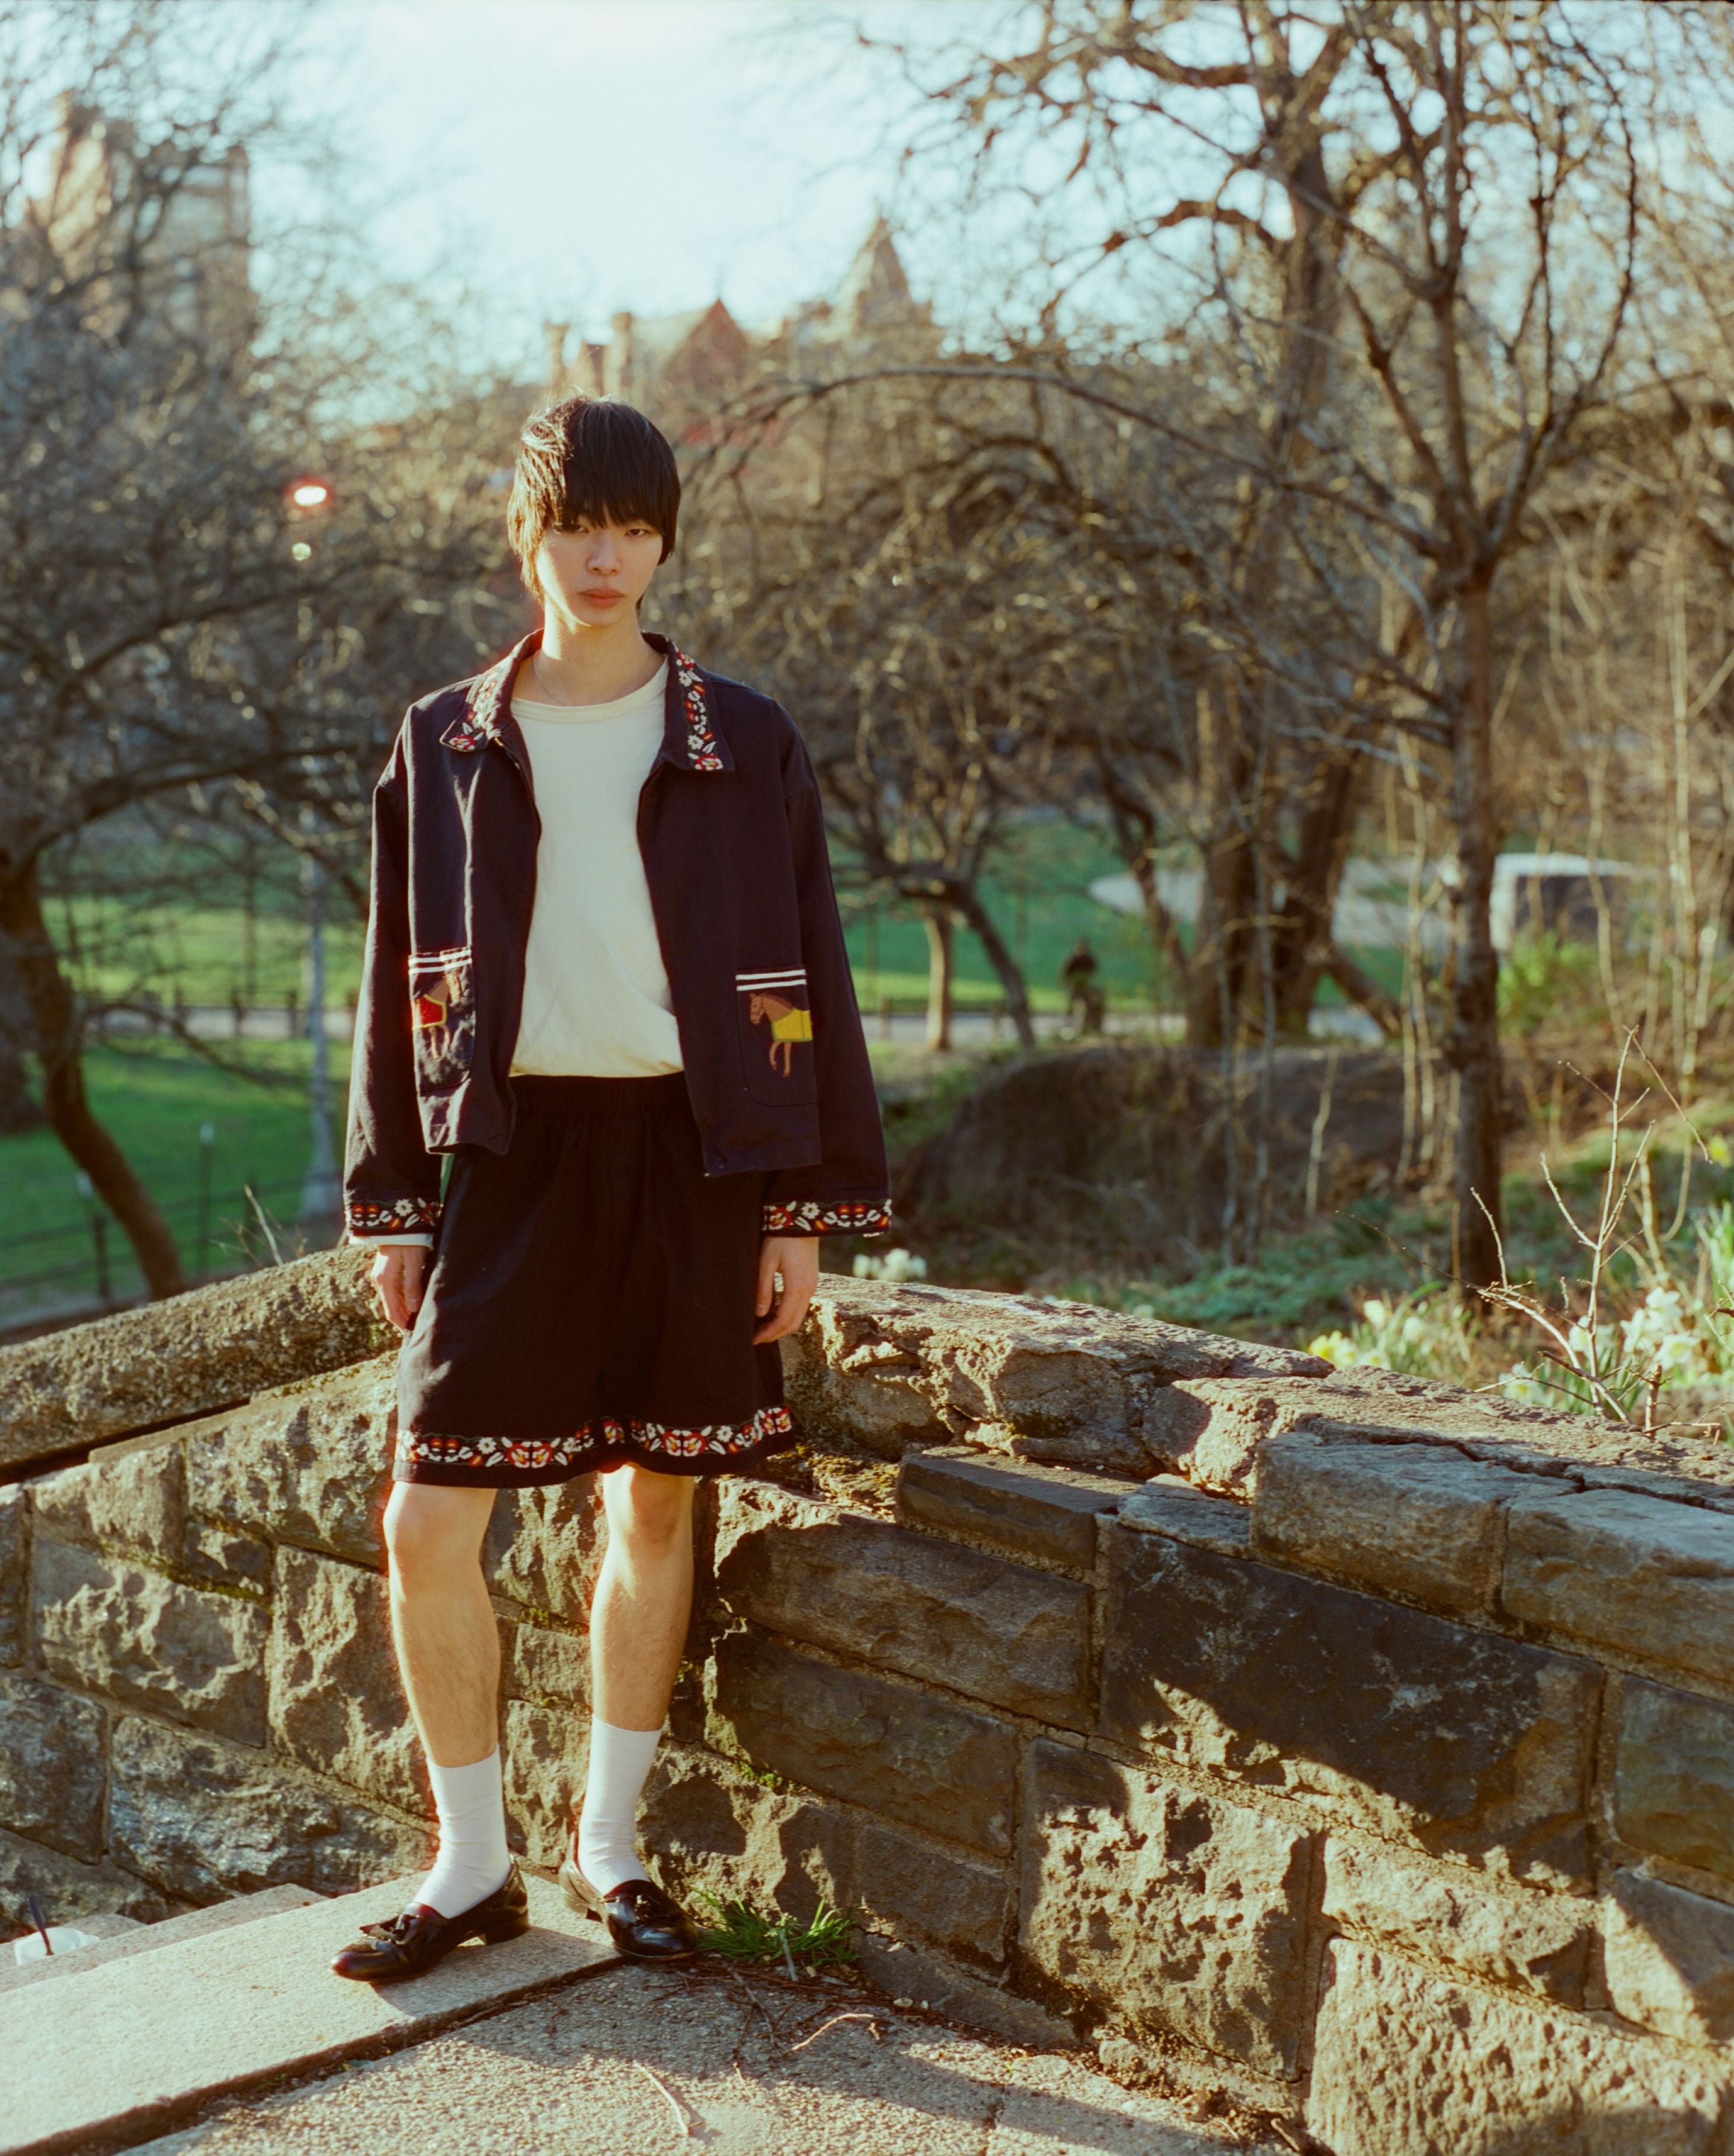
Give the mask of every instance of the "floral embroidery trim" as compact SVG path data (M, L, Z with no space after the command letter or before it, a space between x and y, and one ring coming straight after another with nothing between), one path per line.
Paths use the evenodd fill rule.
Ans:
M623 1443L675 1458L730 1457L754 1449L772 1436L793 1434L793 1423L787 1408L780 1404L761 1407L748 1422L684 1429L636 1418L601 1418L587 1429L547 1439L521 1440L502 1436L465 1437L399 1432L395 1455L399 1464L505 1469L535 1472L551 1468L583 1471L582 1463L598 1452Z
M464 708L440 734L440 742L462 752L476 751L490 738L505 747L495 716L495 706L503 700L508 683L525 646L521 642L485 672L474 678L466 693ZM668 646L669 660L681 701L686 726L685 747L689 767L696 771L719 771L728 767L711 723L709 696L695 661L670 642Z
M790 1203L767 1203L764 1205L762 1231L764 1235L795 1234L851 1233L869 1235L885 1232L890 1225L890 1208L889 1203L851 1202L826 1205L814 1200Z
M669 644L670 660L682 697L687 723L686 752L692 769L711 772L726 768L711 722L708 698L695 662L675 645Z
M363 1199L351 1199L346 1204L346 1220L350 1230L365 1235L403 1229L431 1229L436 1226L443 1208L443 1200L405 1196L387 1203Z

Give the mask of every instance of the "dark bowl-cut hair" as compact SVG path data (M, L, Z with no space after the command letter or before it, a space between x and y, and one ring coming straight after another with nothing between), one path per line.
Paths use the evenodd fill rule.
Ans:
M675 545L680 485L675 454L663 434L641 412L621 400L578 394L537 411L523 424L506 516L508 535L526 588L538 600L542 597L534 562L545 536L582 517L600 522L645 521L660 533L664 561Z

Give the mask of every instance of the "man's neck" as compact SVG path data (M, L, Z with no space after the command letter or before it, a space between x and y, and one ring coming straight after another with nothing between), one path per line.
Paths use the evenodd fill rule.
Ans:
M546 615L541 648L521 668L513 694L530 699L582 705L611 702L650 682L663 663L663 655L644 639L634 618L595 629L572 624L551 612Z

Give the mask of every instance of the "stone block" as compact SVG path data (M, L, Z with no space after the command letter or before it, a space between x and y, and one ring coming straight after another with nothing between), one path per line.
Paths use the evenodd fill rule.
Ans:
M182 1569L197 1577L263 1594L269 1591L273 1573L274 1548L269 1541L217 1523L194 1520L187 1527L182 1550Z
M1616 1830L1633 1846L1734 1880L1734 1707L1638 1679L1624 1680L1615 1774Z
M1247 1555L1250 1542L1250 1513L1247 1504L1201 1491L1178 1476L1162 1476L1151 1478L1122 1504L1115 1517L1126 1529L1161 1534L1185 1543L1233 1556Z
M1035 1297L823 1276L808 1323L785 1355L787 1380L798 1423L809 1440L843 1436L886 1456L968 1435L976 1444L1019 1457L1141 1479L1152 1465L1140 1432L1151 1390L1175 1378L1325 1372L1315 1358L1080 1306L1055 1306Z
M1252 1510L1252 1548L1279 1563L1323 1572L1456 1614L1490 1612L1497 1594L1504 1553L1506 1507L1534 1494L1534 1479L1472 1460L1447 1448L1429 1445L1349 1445L1297 1432L1270 1440L1259 1451Z
M485 1553L485 1568L492 1593L553 1619L581 1625L587 1621L589 1602L606 1545L606 1528L593 1475L563 1483L501 1492L496 1500Z
M1542 2151L1584 2151L1584 2156L1719 2156L1729 2092L1718 2076L1646 2040L1634 2041L1599 2022L1449 1982L1376 1950L1339 1939L1328 1948L1306 2123L1335 2156L1542 2156Z
M1023 1462L1013 1464L987 1458L971 1447L905 1452L898 1476L896 1503L900 1515L912 1527L937 1528L993 1543L1014 1556L1030 1558L1086 1573L1094 1567L1097 1515L1110 1511L1137 1486L1132 1481Z
M1304 1928L1312 1838L1285 1820L1122 1768L1096 1755L1040 1741L1032 1747L1025 1784L1022 1948L1048 1981L1145 2034L1167 2033L1274 2076L1295 2072L1303 2020Z
M1629 2020L1661 2034L1696 2044L1722 2044L1734 2037L1734 1907L1630 1870L1615 1872L1608 1902L1604 1969L1608 1999L1614 2010Z
M1734 1662L1734 1517L1615 1489L1536 1496L1511 1507L1502 1601L1507 1613L1523 1622L1713 1680L1723 1679Z
M1326 1844L1325 1916L1370 1944L1454 1965L1472 1977L1527 1990L1565 2005L1582 2007L1592 1941L1598 1929L1594 1904L1584 1898L1559 1894L1510 1892L1483 1872L1430 1865L1386 1843L1353 1843L1333 1835Z
M431 1830L407 1825L344 1797L274 1754L130 1717L118 1722L111 1743L110 1841L113 1857L147 1879L197 1902L293 1882L326 1894L343 1893L413 1870L432 1856Z
M185 1432L189 1504L196 1515L243 1532L266 1532L273 1539L323 1552L380 1569L386 1561L380 1521L389 1491L394 1430L396 1356L382 1357L305 1386L269 1394L228 1414L202 1420Z
M587 1705L589 1696L589 1644L587 1637L524 1622L510 1626L510 1645L504 1671L507 1696L541 1704L577 1707Z
M70 1858L35 1840L22 1839L0 1829L0 1941L19 1936L31 1928L28 1896L37 1894L51 1923L74 1923L95 1915L123 1914L148 1924L172 1915L188 1906L180 1896L120 1870L110 1863L89 1864Z
M1253 1380L1208 1378L1167 1384L1154 1390L1147 1399L1140 1432L1144 1451L1152 1466L1177 1473L1198 1487L1245 1501L1260 1447L1272 1435L1289 1426L1305 1412L1299 1401L1286 1399L1269 1384Z
M1118 1526L1110 1528L1100 1726L1111 1736L1277 1786L1326 1795L1349 1817L1436 1852L1484 1859L1516 1874L1577 1883L1588 1878L1585 1805L1601 1671L1580 1661L1303 1576Z
M717 1589L730 1610L780 1633L1045 1720L1080 1727L1087 1717L1088 1589L1074 1580L740 1479L722 1496L719 1508L716 1566Z
M854 1819L809 1794L774 1789L754 1782L711 1753L664 1745L658 1755L640 1812L641 1841L655 1874L668 1890L693 1900L695 1920L707 1922L715 1913L701 1898L706 1892L720 1901L741 1897L755 1907L782 1910L801 1922L811 1921L822 1904L848 1909L859 1902L859 1829Z
M996 1970L1004 1968L1015 1903L1011 1881L1003 1871L967 1859L887 1826L864 1822L860 1833L858 1903L867 1921L953 1956L964 1964Z
M425 1804L418 1749L395 1663L391 1639L387 1584L372 1572L295 1549L279 1552L276 1591L268 1658L270 1732L284 1749L303 1763L414 1814Z
M27 1614L29 1598L28 1539L29 1502L27 1491L20 1487L0 1490L0 1666L16 1665L24 1658L28 1633Z
M750 1632L726 1638L716 1652L716 1708L724 1733L757 1764L819 1792L860 1803L885 1817L999 1856L1010 1850L1016 1758L1014 1734L1008 1726L889 1678L827 1664Z
M209 1413L284 1383L397 1349L397 1335L385 1320L366 1276L372 1257L361 1248L346 1247L260 1270L0 1350L0 1463L44 1459L79 1445Z
M895 2002L908 2001L953 2025L1031 2051L1052 2052L1079 2050L1080 2036L1069 2023L1034 2002L935 1951L868 1932L859 1937L857 1972ZM1034 2093L1025 2131L1009 2127L1003 2113L991 2132L993 2156L1008 2156L1018 2149L1039 2150L1052 2123L1048 2099ZM1097 2125L1090 2156L1098 2148L1115 2147L1179 2156L1179 2152L1161 2143L1096 2140ZM1119 2123L1126 2117L1125 2099L1111 2083L1101 2086L1102 2111ZM1054 2156L1069 2156L1074 2143L1054 2144ZM880 2144L871 2156L889 2155L889 2144ZM1038 2137L1033 2143L1025 2137L1032 2130ZM1018 2102L1013 2092L1008 2107Z
M502 1756L507 1814L517 1833L514 1839L532 1865L556 1870L564 1855L571 1808L582 1795L587 1767L587 1718L577 1713L515 1700L505 1703Z
M797 1429L811 1442L841 1441L859 1445L885 1458L896 1459L909 1445L947 1445L952 1434L923 1387L920 1358L886 1342L869 1342L865 1353L857 1350L845 1368L829 1358L817 1319L782 1342L785 1393Z
M51 1540L38 1532L33 1538L36 1620L42 1660L49 1676L133 1706L253 1743L264 1741L264 1656L267 1619L256 1602L186 1587L126 1561Z
M0 1676L0 1825L79 1858L95 1861L103 1851L105 1715L96 1703L28 1678Z
M173 1439L164 1439L43 1477L31 1486L36 1518L59 1539L134 1553L172 1566L179 1562L185 1518L185 1465L182 1445Z

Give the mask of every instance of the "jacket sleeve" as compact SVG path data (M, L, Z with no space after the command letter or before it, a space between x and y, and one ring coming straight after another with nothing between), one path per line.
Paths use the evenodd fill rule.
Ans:
M762 1232L767 1235L818 1236L825 1234L881 1235L890 1226L889 1173L877 1095L858 1006L830 869L820 790L806 747L792 721L784 714L788 732L783 762L783 791L796 877L804 966L808 986L823 1154L818 1163L771 1172L767 1179Z
M408 796L404 738L401 732L391 759L373 793L369 913L352 1047L344 1173L345 1216L350 1241L366 1242L434 1229L441 1212L441 1159L425 1147L417 1099L408 986Z

